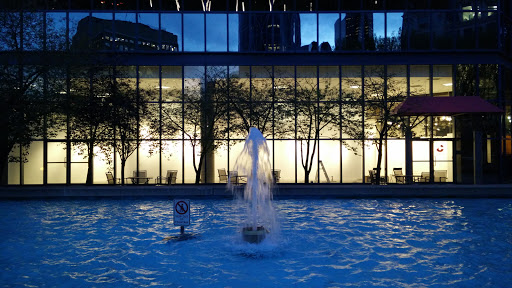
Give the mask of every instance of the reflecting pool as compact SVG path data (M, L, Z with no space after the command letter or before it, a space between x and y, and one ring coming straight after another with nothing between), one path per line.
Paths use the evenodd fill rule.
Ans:
M165 237L179 235L180 228L173 225L173 199L103 199L99 200L36 200L0 202L0 282L3 287L21 286L48 287L348 287L505 287L512 283L512 199L282 199L273 201L280 223L280 233L274 237L269 237L259 244L252 244L242 241L238 225L240 210L233 199L191 200L191 225L184 230L193 237L183 241L174 240L164 241Z

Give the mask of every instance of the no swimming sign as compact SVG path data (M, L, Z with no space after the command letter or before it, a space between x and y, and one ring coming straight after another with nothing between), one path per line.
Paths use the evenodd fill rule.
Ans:
M186 226L190 225L190 200L176 199L174 201L174 225L177 226Z

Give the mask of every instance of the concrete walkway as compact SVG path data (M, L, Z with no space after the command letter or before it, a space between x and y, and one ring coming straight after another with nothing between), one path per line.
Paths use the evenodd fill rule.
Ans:
M335 198L512 198L512 184L472 185L441 184L385 185L350 184L278 184L274 190L274 198L322 197ZM34 186L30 185L22 186L6 186L0 187L0 199L60 198L91 197L159 197L180 198L184 197L207 198L231 198L232 194L224 184L184 185L159 186L151 185L127 185L123 186L113 185L102 185L86 186L78 185L68 186L60 185Z

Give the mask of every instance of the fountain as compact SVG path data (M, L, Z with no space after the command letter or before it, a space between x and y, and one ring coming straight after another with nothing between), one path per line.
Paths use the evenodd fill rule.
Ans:
M231 190L245 208L246 210L245 216L242 220L242 236L244 241L251 243L260 243L272 231L273 233L278 231L274 210L272 204L272 189L273 179L270 161L270 154L265 138L257 128L251 127L243 149L236 161L233 169L238 172L239 176L243 175L247 177L247 182L243 187L243 193L236 189L241 187L232 186L233 181L228 181L228 185Z

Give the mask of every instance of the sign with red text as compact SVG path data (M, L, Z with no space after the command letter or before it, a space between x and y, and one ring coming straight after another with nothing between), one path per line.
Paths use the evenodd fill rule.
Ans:
M177 226L186 226L190 225L190 200L176 199L174 201L174 225Z

